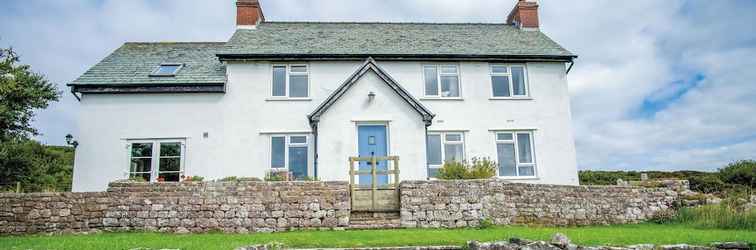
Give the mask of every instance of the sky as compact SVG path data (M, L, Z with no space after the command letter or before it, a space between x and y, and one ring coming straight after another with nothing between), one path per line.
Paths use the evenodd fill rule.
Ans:
M719 1L641 0L627 1L583 0L575 1L541 0L539 8L541 31L579 56L568 78L579 169L622 170L694 170L713 171L737 159L756 159L756 22L756 1L740 0ZM61 101L53 104L49 108L38 112L33 125L43 134L36 138L46 144L63 144L66 133L77 135L77 102L66 85L125 42L184 41L226 41L234 31L235 6L232 0L108 0L72 1L50 0L7 0L0 3L0 47L12 46L20 55L22 64L31 64L34 71L45 74L63 92ZM468 22L504 22L516 0L359 0L260 0L267 20L288 21Z

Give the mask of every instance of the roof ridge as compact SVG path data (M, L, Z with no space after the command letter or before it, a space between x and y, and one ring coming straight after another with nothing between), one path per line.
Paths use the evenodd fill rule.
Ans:
M426 25L512 25L504 22L400 22L402 21L396 22L391 21L385 22L378 21L372 22L346 21L269 21L265 21L260 24L270 23L277 24L277 23L282 24L400 24L415 25L419 24Z

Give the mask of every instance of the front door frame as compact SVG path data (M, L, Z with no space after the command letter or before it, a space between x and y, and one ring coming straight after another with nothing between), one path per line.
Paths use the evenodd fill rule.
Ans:
M354 151L356 156L359 156L359 126L373 126L380 125L385 126L386 136L386 154L387 156L391 155L391 142L390 121L386 120L372 120L368 121L355 121L355 147ZM388 183L393 183L394 179L393 175L388 175ZM355 178L357 179L355 184L360 184L359 178Z

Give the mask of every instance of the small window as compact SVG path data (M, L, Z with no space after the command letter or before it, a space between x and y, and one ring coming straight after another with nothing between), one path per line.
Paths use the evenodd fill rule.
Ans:
M164 64L166 63L159 65L156 70L152 72L151 76L175 76L178 72L183 66L182 64Z
M305 98L309 97L309 90L308 67L305 65L274 65L272 68L272 96L275 97L300 98Z
M460 97L460 88L458 68L456 65L427 65L423 67L423 71L425 86L425 96L430 97L452 98L456 98Z
M509 132L496 132L496 139L497 159L499 166L498 170L499 176L516 177L535 177L535 163L534 159L532 138L533 134L531 131L511 131Z
M492 88L492 96L495 98L522 97L528 97L528 90L526 78L525 67L520 65L490 65L490 73Z
M177 182L181 180L184 170L183 166L184 158L184 146L183 141L173 140L151 140L143 141L134 141L129 144L130 161L129 174L130 178L141 178L146 181L171 182Z
M438 133L429 133L427 137L427 162L430 168L440 168L444 162L451 161L455 161L459 162L464 161L465 157L464 148L464 135L460 132L440 132Z
M276 135L271 137L271 168L282 168L287 169L291 172L295 179L302 179L307 176L308 162L308 140L306 135Z

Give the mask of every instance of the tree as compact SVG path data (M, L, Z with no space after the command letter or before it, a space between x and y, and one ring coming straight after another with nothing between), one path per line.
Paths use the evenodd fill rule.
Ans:
M741 161L736 161L729 164L725 167L719 170L721 179L726 183L742 185L748 187L752 188L756 188L756 161L752 160L739 160Z
M19 58L12 48L0 48L0 142L22 138L26 138L30 136L39 134L31 125L35 110L46 108L50 102L57 101L60 95L55 85L46 80L44 76L40 74L32 72L29 65L18 65Z

